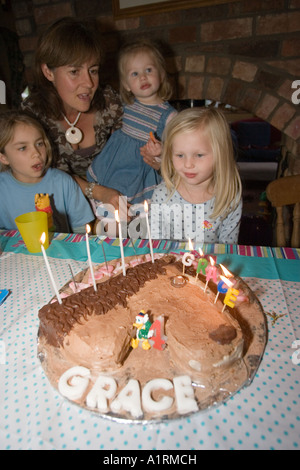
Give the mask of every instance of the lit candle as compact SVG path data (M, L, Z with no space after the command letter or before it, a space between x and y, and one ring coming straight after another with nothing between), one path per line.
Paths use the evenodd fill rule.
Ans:
M220 268L221 266L223 272L227 278L230 278L232 283L233 287L238 284L239 281L238 281L230 271L221 264L220 263ZM239 294L237 300L239 302L247 302L249 301L249 297L241 290L240 289Z
M90 269L91 276L93 284L94 290L97 291L97 289L95 279L94 272L91 259L90 251L89 240L88 235L91 230L90 226L87 223L86 228L86 244L88 259L88 261Z
M189 239L189 248L190 252L184 253L183 258L182 256L183 272L183 276L185 272L185 266L191 266L195 258L195 257L191 252L193 249L193 245L191 241L191 239Z
M237 282L238 281L234 278L234 274L232 274L226 267L221 264L220 263L221 270L222 268L223 273L226 277L226 278L231 280L233 287Z
M217 288L218 292L215 299L214 303L216 303L220 293L226 294L228 290L227 284L227 280L229 282L225 276L220 276L221 279L217 285Z
M233 308L237 299L238 293L239 295L239 290L236 289L232 287L232 284L230 280L229 282L231 283L231 287L229 287L224 299L224 304L222 312L225 310L226 305L232 308Z
M154 262L153 248L151 235L149 223L148 210L148 204L146 200L144 202L144 208L146 216L146 220L148 236L150 248L151 258L153 264Z
M211 279L216 283L217 283L218 271L216 265L215 267L215 262L213 258L211 256L210 258L210 266L207 266L206 271L206 283L204 291L205 292L207 288L209 280Z
M204 254L201 248L200 247L199 252L201 258L199 259L197 268L196 273L196 279L198 279L199 274L201 271L204 276L206 273L206 268L208 265L208 261L205 257L204 259Z
M122 232L121 225L120 221L119 214L118 210L115 210L115 217L117 224L118 222L119 234L119 238L121 255L122 265L123 275L126 276L125 262L123 245Z
M41 248L44 259L49 276L59 304L62 304L62 301L56 285L54 280L53 276L48 260L45 250L44 245L46 237L45 231L44 233L43 231L41 238L40 237Z

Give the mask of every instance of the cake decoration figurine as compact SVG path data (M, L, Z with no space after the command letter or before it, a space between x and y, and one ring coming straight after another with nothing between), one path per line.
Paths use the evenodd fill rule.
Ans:
M53 219L53 211L51 207L49 195L47 194L38 193L36 194L35 195L35 207L36 211L42 211L47 213L48 221L48 229L52 231L54 230Z
M132 348L135 349L139 346L140 342L144 350L147 350L151 348L151 345L148 340L150 338L153 336L154 332L153 330L150 331L152 324L149 319L148 313L147 315L144 310L141 310L139 314L136 316L135 323L132 325L137 328L136 334L136 338L132 338L131 343Z

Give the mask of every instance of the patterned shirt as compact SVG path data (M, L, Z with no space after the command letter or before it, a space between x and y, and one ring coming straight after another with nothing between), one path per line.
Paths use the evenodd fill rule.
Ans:
M50 138L54 145L54 150L56 154L56 158L53 166L70 174L74 174L86 179L86 173L88 168L95 156L101 151L113 130L120 128L123 114L123 107L119 96L108 84L103 90L105 102L105 109L96 111L94 126L96 144L92 147L75 150L72 148L71 144L67 142L65 135L65 130L59 122L42 115L34 108L34 103L30 100L30 96L25 100L21 106L23 110L33 113L48 129Z
M162 239L171 239L181 241L185 241L189 238L197 242L206 243L214 243L237 244L238 240L240 221L242 213L242 200L239 204L236 209L232 211L224 218L219 217L213 220L210 216L213 212L215 197L202 204L192 204L184 200L176 190L170 198L165 183L163 182L155 189L152 197L150 209L151 221L151 233L153 238Z

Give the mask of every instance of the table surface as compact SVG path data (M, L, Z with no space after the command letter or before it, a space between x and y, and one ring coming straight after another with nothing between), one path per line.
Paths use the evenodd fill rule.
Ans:
M37 357L38 310L53 297L53 293L42 254L29 254L18 231L0 231L0 289L8 289L12 292L0 307L0 379L1 383L0 406L0 449L54 449L151 450L180 451L208 449L284 449L299 450L300 440L300 249L219 245L206 245L202 248L206 254L212 254L231 271L243 277L257 296L265 310L268 327L268 339L263 359L251 384L241 390L220 406L180 419L151 425L125 424L106 419L79 407L63 398L50 384ZM47 254L57 286L62 287L70 278L70 266L74 275L87 267L85 235L54 234ZM119 239L90 237L90 247L93 263L104 262L102 244L108 261L120 257ZM149 253L148 240L123 240L125 256ZM154 241L154 252L182 252L188 250L187 244L167 241Z

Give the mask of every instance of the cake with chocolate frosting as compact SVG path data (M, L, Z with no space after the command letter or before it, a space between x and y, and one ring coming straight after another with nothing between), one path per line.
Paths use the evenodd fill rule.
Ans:
M110 262L110 268L102 266L96 268L97 287L89 286L89 272L84 273L80 283L81 290L75 293L67 292L61 303L53 301L39 310L39 356L49 379L62 395L86 408L110 416L127 419L148 420L160 418L164 416L173 417L189 414L218 402L218 397L226 392L228 397L249 380L249 369L245 357L253 345L250 328L244 326L245 317L254 318L262 324L262 310L258 303L246 295L247 301L230 309L224 308L221 295L217 299L212 285L205 289L205 283L192 266L185 269L184 276L182 262L172 254L158 258L153 263L141 257L127 259L126 276L120 271L118 261ZM103 276L97 276L102 269Z

